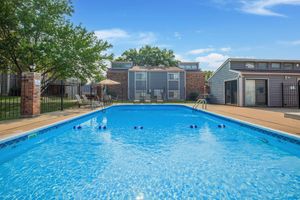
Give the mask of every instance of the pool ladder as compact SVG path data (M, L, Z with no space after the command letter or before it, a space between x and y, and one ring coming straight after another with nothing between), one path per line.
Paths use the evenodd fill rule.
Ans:
M207 103L206 99L198 99L194 105L193 104L193 109L198 109L199 105L200 105L203 107L201 108L206 110L207 108Z

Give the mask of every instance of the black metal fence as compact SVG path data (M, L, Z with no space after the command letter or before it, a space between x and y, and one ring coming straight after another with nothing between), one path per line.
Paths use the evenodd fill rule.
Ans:
M76 80L72 81L57 81L51 84L46 87L42 87L41 94L41 100L40 105L41 113L43 113L62 110L74 107L78 107L79 103L78 102L77 95L82 99L82 95L84 95L89 99L96 99L97 91L96 86L92 87L91 85L82 85ZM6 74L0 74L0 120L15 119L21 117L21 100L22 80L22 75Z
M76 95L81 95L82 93L82 86L78 83L66 83L63 81L58 81L56 82L51 84L46 87L41 92L41 113L56 111L78 106L78 101L77 103Z
M292 84L290 83L282 83L282 107L296 107L300 108L300 81L297 83Z
M21 93L21 80L22 80L21 76L12 74L0 74L0 120L12 119L21 117L20 116L21 108L21 97L20 99Z

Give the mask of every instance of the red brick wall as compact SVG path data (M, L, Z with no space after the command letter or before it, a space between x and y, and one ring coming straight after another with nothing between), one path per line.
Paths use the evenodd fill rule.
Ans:
M195 92L199 94L201 94L205 93L204 89L205 85L205 77L203 72L199 71L186 71L186 98L189 99L190 93Z
M107 78L121 83L120 85L110 86L108 87L108 91L114 93L118 96L118 99L123 100L127 100L128 98L128 71L126 70L108 70L107 73Z
M41 75L37 73L28 72L22 74L22 79L21 100L21 115L24 117L32 117L40 114L40 85Z

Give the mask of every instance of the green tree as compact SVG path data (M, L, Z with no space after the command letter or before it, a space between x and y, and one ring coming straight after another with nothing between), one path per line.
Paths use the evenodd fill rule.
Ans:
M207 80L212 76L214 72L212 71L206 70L208 71L203 71L205 76L205 81L209 81Z
M42 74L44 88L50 83L58 79L65 79L70 77L84 79L92 79L98 76L105 67L104 61L113 57L105 51L112 46L105 41L98 40L93 32L88 32L82 25L74 26L67 18L73 13L73 8L69 0L1 0L0 5L0 70L19 74L27 71L34 72L38 72Z
M158 48L160 47L152 47L148 45L145 46L139 49L130 49L125 51L121 56L121 57L117 58L116 61L128 61L133 62L134 65L145 66L177 66L178 62L175 58L174 52L172 50L162 49Z

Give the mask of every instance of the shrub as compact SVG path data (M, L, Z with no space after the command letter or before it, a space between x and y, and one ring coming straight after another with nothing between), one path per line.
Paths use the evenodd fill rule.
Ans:
M199 96L199 93L195 92L191 92L189 95L189 100L195 101L196 99L197 101L197 97Z

